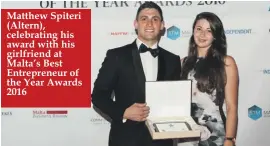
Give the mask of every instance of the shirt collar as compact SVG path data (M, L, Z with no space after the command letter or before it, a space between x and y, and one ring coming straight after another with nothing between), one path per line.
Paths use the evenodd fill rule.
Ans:
M136 42L138 48L139 50L140 46L143 42L138 38L137 37ZM145 43L144 45L150 48L155 49L158 47L158 42L157 42L152 46L147 46Z

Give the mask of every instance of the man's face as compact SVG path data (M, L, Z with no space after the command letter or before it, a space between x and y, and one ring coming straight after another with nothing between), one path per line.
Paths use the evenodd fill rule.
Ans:
M161 31L164 27L164 23L165 22L161 21L161 17L159 13L156 9L150 8L145 8L147 9L143 9L139 14L137 20L134 21L134 25L138 32L138 38L142 41L157 41L160 33Z

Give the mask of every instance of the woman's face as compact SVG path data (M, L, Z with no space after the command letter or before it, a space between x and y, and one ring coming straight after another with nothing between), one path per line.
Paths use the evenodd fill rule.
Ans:
M205 19L201 19L197 21L194 29L194 40L196 44L198 49L207 49L211 46L214 39L214 37L213 37L209 22Z

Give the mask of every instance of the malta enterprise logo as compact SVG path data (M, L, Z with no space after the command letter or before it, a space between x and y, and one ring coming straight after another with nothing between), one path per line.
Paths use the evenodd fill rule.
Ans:
M33 110L33 118L67 118L68 114L68 111L66 110Z
M171 39L172 40L176 40L181 37L190 37L192 33L191 31L186 30L182 30L179 28L173 25L174 26L169 27L167 30L167 38Z

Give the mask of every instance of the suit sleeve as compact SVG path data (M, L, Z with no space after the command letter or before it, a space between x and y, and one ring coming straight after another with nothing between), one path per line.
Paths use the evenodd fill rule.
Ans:
M118 57L112 50L108 50L106 54L106 56L99 71L96 81L95 81L93 90L92 95L92 102L97 108L110 117L113 121L117 121L122 120L125 109L118 105L117 104L117 103L112 100L111 96L114 89L116 85L118 76L117 72L118 70Z

